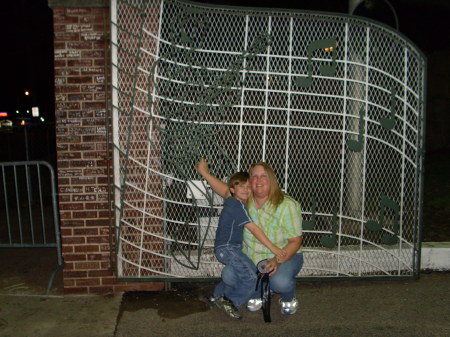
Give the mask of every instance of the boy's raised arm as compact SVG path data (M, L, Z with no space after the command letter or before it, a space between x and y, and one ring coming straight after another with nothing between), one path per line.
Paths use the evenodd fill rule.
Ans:
M195 167L194 167L197 172L206 180L211 187L216 193L224 198L228 197L229 195L229 190L228 185L216 177L212 175L209 171L208 164L205 158L201 158Z

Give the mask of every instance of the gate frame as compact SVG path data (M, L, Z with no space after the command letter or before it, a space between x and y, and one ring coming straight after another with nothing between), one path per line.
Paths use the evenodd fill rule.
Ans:
M50 293L55 276L58 271L63 269L64 265L64 261L62 256L62 252L60 235L59 210L57 201L56 180L53 167L47 161L20 161L18 162L0 162L0 168L2 172L3 180L2 184L4 188L7 223L8 228L10 228L7 194L7 190L5 184L5 167L14 167L14 173L17 167L24 167L26 174L27 197L29 200L31 189L30 191L29 168L30 166L34 166L38 169L39 183L39 189L41 185L40 177L41 177L39 166L43 166L49 169L50 174L51 190L52 202L53 218L55 233L55 243L37 243L33 242L30 244L25 244L23 243L17 244L10 241L9 244L0 244L0 248L44 248L51 247L56 248L57 254L57 265L53 270L51 274L47 285L46 292L48 294ZM30 214L32 214L31 205L28 206ZM17 202L20 196L16 193L16 200ZM19 226L21 222L19 218ZM14 186L16 187L16 180Z

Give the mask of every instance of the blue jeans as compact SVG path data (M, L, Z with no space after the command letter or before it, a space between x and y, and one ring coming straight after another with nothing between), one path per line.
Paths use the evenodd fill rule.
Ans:
M300 271L303 265L303 253L297 253L290 259L280 265L276 273L272 276L270 276L270 287L272 292L279 293L282 301L286 302L290 301L295 297L296 283L295 277ZM229 268L226 266L222 272L222 279L231 286L229 287L238 288L240 284L241 288L248 286L241 283L233 268ZM250 298L261 298L261 291L260 287L255 291L256 284L253 284L253 288L251 289L251 294ZM241 289L241 290L244 294L245 290Z
M256 271L256 267L247 255L242 252L242 245L223 245L215 248L215 254L217 259L222 263L226 265L222 271L222 280L215 288L214 293L214 297L217 298L223 295L233 302L234 305L238 308L248 301L251 297L255 289L257 277ZM228 276L227 270L232 270L233 277L231 280Z

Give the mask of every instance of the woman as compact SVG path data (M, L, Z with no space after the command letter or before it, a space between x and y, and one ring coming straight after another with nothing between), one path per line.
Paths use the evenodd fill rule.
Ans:
M286 254L283 258L278 259L248 231L244 232L244 251L255 264L264 259L269 260L265 268L270 277L271 291L281 294L280 303L282 313L287 315L296 313L298 303L295 297L296 277L303 265L303 255L301 251L302 241L302 220L300 204L282 192L279 186L273 169L266 163L258 162L250 167L250 183L252 194L248 202L248 209L251 217L273 243L284 250ZM205 179L216 193L226 198L229 192L227 184L210 174L207 162L200 160L196 167L197 172ZM227 266L222 272L222 281L233 288L239 288L238 278L234 269ZM248 311L257 311L262 307L261 290L257 289L247 305Z

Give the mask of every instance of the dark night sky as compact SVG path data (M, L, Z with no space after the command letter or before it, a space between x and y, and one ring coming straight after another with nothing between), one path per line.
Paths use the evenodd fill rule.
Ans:
M27 102L34 106L39 106L42 115L46 116L50 120L54 119L53 48L53 37L52 12L47 6L47 0L11 0L0 2L0 40L1 44L0 59L2 67L0 85L0 111L15 111L21 99L26 99L23 92L28 89L31 94Z
M54 120L53 40L52 11L47 6L47 0L2 0L0 4L0 40L1 44L0 59L2 67L0 86L0 111L14 111L17 106L19 97L23 97L24 90L29 90L32 94L33 105L39 105L43 115L49 120ZM450 0L390 0L398 16L400 32L406 36L422 50L428 58L432 54L450 52L450 37L448 25L450 18ZM199 0L198 2L227 5L239 5L245 3L246 6L257 7L316 10L328 12L347 13L347 0L298 0L294 1L280 0ZM395 27L394 15L385 0L372 0L373 8L368 10L362 3L354 14L368 17ZM437 66L437 70L429 66L429 80L441 74L432 74L444 70L443 76L449 78L448 67Z

